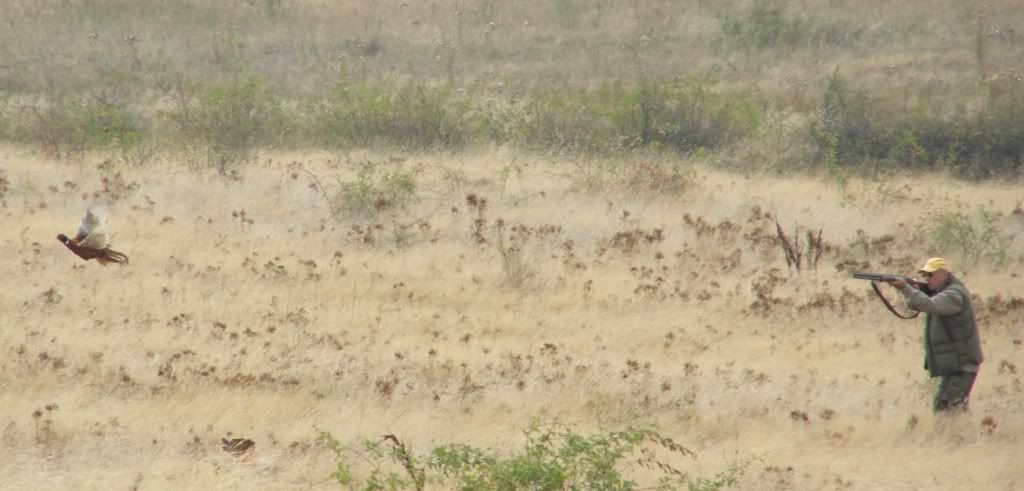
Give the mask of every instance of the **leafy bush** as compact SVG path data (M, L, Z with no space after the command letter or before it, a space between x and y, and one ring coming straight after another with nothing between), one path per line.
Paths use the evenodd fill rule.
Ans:
M468 132L465 120L469 104L450 86L433 86L411 83L396 87L366 83L358 84L343 82L336 85L328 96L314 107L316 131L321 142L330 147L393 145L408 149L459 149L465 144Z
M104 149L130 150L140 144L147 137L147 122L125 103L108 99L96 94L87 94L79 96L62 96L51 99L38 106L23 107L20 111L27 116L21 127L14 130L20 140L39 145L47 155L55 157L67 157L81 153L87 150Z
M656 448L668 453L661 457L694 457L693 453L672 440L650 430L634 429L585 435L559 424L543 425L534 423L524 433L527 442L523 448L508 455L501 455L464 444L449 444L436 447L426 456L416 457L393 435L385 436L391 450L382 448L382 443L365 440L356 446L344 446L328 432L321 432L319 440L334 453L336 468L332 475L340 485L360 489L423 489L427 482L448 489L473 490L504 490L525 489L548 490L577 489L636 490L639 485L625 474L634 464L649 469L660 475L656 489L681 489L711 491L734 485L749 463L735 465L709 479L691 476L668 463L657 459ZM358 478L350 463L355 460L369 464L364 478Z
M623 462L654 437L656 442L685 455L690 453L681 447L650 432L635 430L592 435L582 435L558 425L546 427L535 425L526 431L527 444L523 450L506 457L490 455L467 445L451 445L435 448L431 455L430 466L461 490L492 489L601 489L618 490L635 489L636 483L622 475ZM678 472L673 477L683 474Z
M986 207L979 207L973 215L955 211L942 212L933 217L933 226L928 230L935 254L952 253L961 259L966 266L974 267L984 262L996 268L1004 266L1008 263L1014 236L1003 232L999 223L1001 215Z
M195 99L183 95L179 97L177 110L168 115L172 125L181 136L192 163L208 165L227 175L235 166L253 159L257 149L272 146L283 141L289 130L288 119L277 96L254 76L238 69L226 83L205 90Z
M819 161L842 166L886 166L902 169L943 169L961 177L980 178L1018 175L1024 166L1024 81L1011 86L1007 94L979 105L979 109L969 110L961 103L953 106L926 97L914 105L899 107L879 97L872 98L866 91L854 89L837 72L829 80L816 118L810 126L810 135L818 151Z
M682 150L713 149L734 142L750 133L759 124L761 112L757 104L747 93L722 94L711 89L709 82L697 79L690 79L674 83L656 82L643 79L635 87L628 89L618 87L604 91L599 95L607 99L605 105L613 123L625 146L631 148L651 146L673 148Z
M561 89L551 89L533 92L518 105L514 104L498 118L507 122L504 139L531 148L606 153L632 149L647 148L684 151L719 148L741 139L753 131L759 123L762 111L760 105L746 92L723 93L712 89L707 81L696 79L677 81L656 81L643 79L632 87L620 83L608 84L592 91L573 91Z
M405 168L403 160L399 159L384 163L367 161L360 164L355 180L341 183L341 187L335 197L340 212L360 216L373 216L385 211L404 208L417 199L417 180L420 168Z

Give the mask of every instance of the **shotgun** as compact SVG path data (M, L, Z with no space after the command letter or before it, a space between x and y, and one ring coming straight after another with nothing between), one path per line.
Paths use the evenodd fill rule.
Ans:
M932 296L933 292L928 289L927 284L918 281L908 276L891 274L884 274L861 272L853 272L854 279L872 280L872 288L890 312L902 319L912 319L917 317L920 312L916 312L912 315L903 315L896 311L891 304L882 293L875 282L888 282L898 280L904 280L911 286L925 292L928 296Z
M861 272L853 272L853 278L858 279L885 282L893 281L901 279L912 285L916 285L918 282L912 278L907 276L891 274L884 274Z

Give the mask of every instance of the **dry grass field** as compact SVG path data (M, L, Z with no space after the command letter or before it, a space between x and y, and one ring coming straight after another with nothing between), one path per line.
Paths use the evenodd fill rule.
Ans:
M557 420L588 430L650 424L698 454L680 467L704 475L756 456L741 479L741 489L1019 489L1024 477L1014 458L1022 447L1021 298L1020 256L1003 270L971 269L965 277L977 298L987 362L978 381L970 414L946 420L933 417L928 406L934 386L921 368L921 324L892 318L851 268L911 273L927 254L915 246L924 225L943 207L916 198L945 185L958 206L986 205L1003 213L1006 230L1020 231L1019 192L1011 187L916 179L856 184L846 197L821 179L749 178L698 169L690 178L687 190L671 197L618 192L587 192L559 172L568 162L525 159L508 154L406 155L391 165L419 166L424 200L402 214L417 225L404 230L394 214L332 217L327 201L304 171L352 180L353 163L393 156L293 154L272 156L238 182L185 171L97 173L90 164L74 166L3 148L4 278L0 404L3 408L0 472L12 488L331 488L331 455L316 442L318 428L346 441L393 432L417 450L457 441L500 450L517 445L530 419ZM114 245L132 258L128 267L82 263L52 237L73 230L86 205L98 199L112 204ZM788 271L776 238L775 222L822 231L824 250L816 271ZM258 446L244 461L220 450L220 437L250 437Z
M656 459L688 474L690 489L1023 490L1024 394L1024 196L1019 185L1024 161L1024 14L1015 1L671 0L378 1L266 0L10 0L0 11L0 245L8 256L0 266L0 489L397 489L369 486L373 472L409 478L401 463L360 452L362 441L394 434L423 465L433 448L462 443L501 456L522 450L530 425L559 423L587 436L645 427L686 447L692 456L658 447L618 462L639 489L653 489L665 472L633 462ZM922 369L922 322L893 318L853 270L910 274L934 254L949 258L974 295L986 358L967 415L936 418L929 409L936 384ZM112 209L113 247L131 257L128 267L83 262L53 238L75 232L86 207L100 201ZM250 438L256 447L239 456L222 450L222 438ZM784 237L802 255L794 266L784 256ZM426 489L456 488L434 471ZM347 451L340 462L323 434L332 435ZM339 462L351 472L351 484L338 482Z

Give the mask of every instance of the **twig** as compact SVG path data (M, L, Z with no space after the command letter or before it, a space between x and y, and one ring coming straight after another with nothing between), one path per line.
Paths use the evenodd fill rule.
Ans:
M318 189L321 193L331 212L332 216L337 216L338 212L335 208L332 202L328 196L324 187L318 176L312 172L306 169L301 164L295 163L288 166L293 170L298 170L303 172L310 176L314 181Z
M395 452L394 456L402 465L413 481L414 488L418 491L422 491L425 484L425 471L416 467L411 456L404 443L400 442L398 438L392 434L387 434L382 437L384 441L390 441L394 447Z

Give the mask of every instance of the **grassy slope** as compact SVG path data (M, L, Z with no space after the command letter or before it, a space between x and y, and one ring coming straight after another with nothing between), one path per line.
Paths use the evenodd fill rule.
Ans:
M916 489L938 486L936 470L969 464L942 484L957 488L1007 489L1024 482L1012 459L1020 444L1021 376L1002 364L1021 358L1019 315L994 309L992 296L1011 297L1024 283L1019 275L976 268L967 279L980 304L987 363L977 384L971 415L949 421L935 420L927 410L933 386L920 368L920 324L889 317L865 286L835 269L842 259L868 260L872 269L909 271L925 256L901 238L886 251L869 254L850 244L859 228L873 238L896 233L940 208L897 198L878 204L876 184L866 183L843 200L832 185L811 179L751 179L699 170L685 193L672 197L616 192L582 193L558 173L571 165L499 154L409 157L408 165L424 165L423 190L451 190L405 214L426 217L431 229L397 248L385 238L367 245L349 232L354 223L379 223L387 232L389 220L332 219L305 174L294 180L282 162L299 161L317 173L351 178L351 161L323 155L278 155L237 183L184 172L125 171L124 180L139 187L118 200L104 192L95 168L41 160L9 147L0 158L10 188L5 198L3 247L12 254L0 273L13 281L0 299L4 321L1 395L4 459L0 470L14 487L196 487L233 487L243 482L272 487L330 487L328 452L313 443L317 427L347 440L394 431L417 449L455 441L508 450L531 417L559 418L583 429L649 423L698 452L699 458L679 465L709 475L738 458L760 456L743 481L748 488ZM554 237L528 239L523 250L534 274L522 288L506 286L496 245L476 245L463 196L470 192L490 198L487 218L535 227L547 224L563 227ZM82 264L52 238L72 230L94 191L114 205L114 244L133 259L127 269ZM777 215L783 223L823 228L829 248L816 275L791 276L772 241L743 239L743 234L774 233L774 221L752 217L753 206ZM1019 199L1012 188L914 180L891 182L884 188L919 195L944 185L963 206L983 203L1008 213ZM626 251L607 245L617 231L662 228L665 240ZM219 450L219 438L230 432L257 440L256 454L241 464ZM765 312L752 309L754 284L778 277L778 286L761 292L778 303ZM699 234L682 220L685 213L717 225L728 219L737 229ZM633 292L639 284L655 284L654 276L664 277L664 285L648 298ZM502 183L502 168L514 162L524 170ZM810 302L821 291L836 299L832 306ZM687 300L670 294L676 281L691 293ZM576 257L567 262L562 243L572 239ZM1009 216L1005 230L1020 230L1019 217ZM998 424L990 435L981 424L987 416ZM647 279L630 270L645 267L657 272Z

